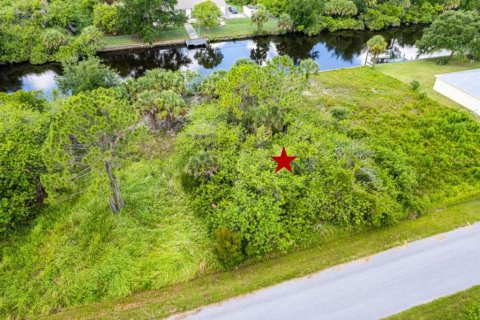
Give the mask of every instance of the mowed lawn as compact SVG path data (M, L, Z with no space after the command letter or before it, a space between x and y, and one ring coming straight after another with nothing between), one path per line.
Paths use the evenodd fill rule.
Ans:
M376 68L380 71L403 82L408 83L417 80L420 84L419 90L427 93L429 97L449 107L459 108L458 104L433 90L433 88L435 81L435 75L446 73L462 71L470 69L480 68L480 60L472 63L468 62L451 61L446 65L440 65L436 64L437 59L433 59L429 59L395 63L377 65Z
M261 31L257 33L257 26L251 22L250 18L237 18L227 20L225 25L218 26L210 28L201 28L199 34L201 37L205 37L210 40L221 39L228 39L244 37L249 37L254 36L258 34L276 34L280 31L277 25L277 20L271 19L263 26ZM198 26L195 27L198 33L199 28Z
M437 299L429 303L418 306L393 316L386 318L386 320L434 320L438 319L445 320L476 320L480 319L480 286L476 286L467 290L459 292L453 295Z

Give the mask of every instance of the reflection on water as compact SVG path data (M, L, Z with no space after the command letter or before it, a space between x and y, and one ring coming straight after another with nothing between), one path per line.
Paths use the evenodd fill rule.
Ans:
M395 46L403 57L410 60L417 58L417 51L414 45L415 41L422 36L422 26L413 26L404 28L391 29L376 33L361 31L344 31L333 33L327 33L312 37L298 34L212 43L208 47L189 50L184 47L180 47L164 49L147 49L101 54L100 58L106 64L116 69L123 78L130 76L135 77L143 75L147 70L155 68L163 68L171 70L187 70L197 71L203 75L207 75L216 70L223 69L227 70L240 58L250 59L262 65L270 59L278 55L289 55L297 65L302 59L311 58L315 60L323 70L363 65L367 54L366 43L374 34L382 34L390 44ZM0 90L9 92L22 89L27 90L42 90L48 95L55 87L54 77L61 72L61 67L57 64L48 64L40 66L22 64L9 67L0 67Z

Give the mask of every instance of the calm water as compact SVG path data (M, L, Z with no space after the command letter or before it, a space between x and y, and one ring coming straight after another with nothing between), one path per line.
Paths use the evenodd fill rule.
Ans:
M194 49L190 50L184 47L151 49L145 50L100 54L100 58L103 62L117 70L123 78L130 76L137 77L143 75L145 71L154 68L164 68L172 70L182 70L189 69L207 75L216 70L223 69L228 70L238 59L247 58L261 64L278 55L289 55L297 64L301 59L310 58L315 60L322 70L364 65L366 56L366 42L374 33L362 31L356 32L347 31L324 34L314 37L310 37L295 34L283 36L265 37L253 39L212 43L206 48ZM56 86L55 81L55 76L61 73L61 66L57 64L49 64L38 66L27 64L0 67L0 91L12 92L18 90L41 90L48 96ZM415 26L388 30L380 32L397 50L401 56L409 60L417 58L417 51L414 45L415 41L421 37L423 28L419 26Z

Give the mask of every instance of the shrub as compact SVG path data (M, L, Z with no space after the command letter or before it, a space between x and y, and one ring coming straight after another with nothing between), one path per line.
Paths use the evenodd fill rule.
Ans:
M330 110L330 112L333 117L339 120L343 120L347 118L349 113L348 109L343 107L335 107Z
M0 215L0 237L4 237L9 230L16 229L30 220L36 212L46 196L39 177L45 169L41 154L41 146L47 135L49 120L46 114L42 112L45 101L37 98L36 93L29 93L19 92L12 95L0 94Z
M225 227L221 226L215 230L216 246L215 244L214 250L222 264L226 267L232 267L238 264L244 260L244 256L242 250L242 238L240 234L229 229Z
M467 313L466 319L464 320L480 320L480 305L475 305L477 306L472 307Z
M414 80L410 82L410 86L413 91L417 91L419 89L420 85L420 83L416 80Z

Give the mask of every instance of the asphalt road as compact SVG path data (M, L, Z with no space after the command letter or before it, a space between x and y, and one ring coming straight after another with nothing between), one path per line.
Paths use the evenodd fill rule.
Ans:
M331 268L309 276L289 281L243 296L205 307L176 317L191 319L265 320L300 319L339 319L344 320L377 319L388 316L443 296L480 284L480 222L473 225L412 243L346 264Z

